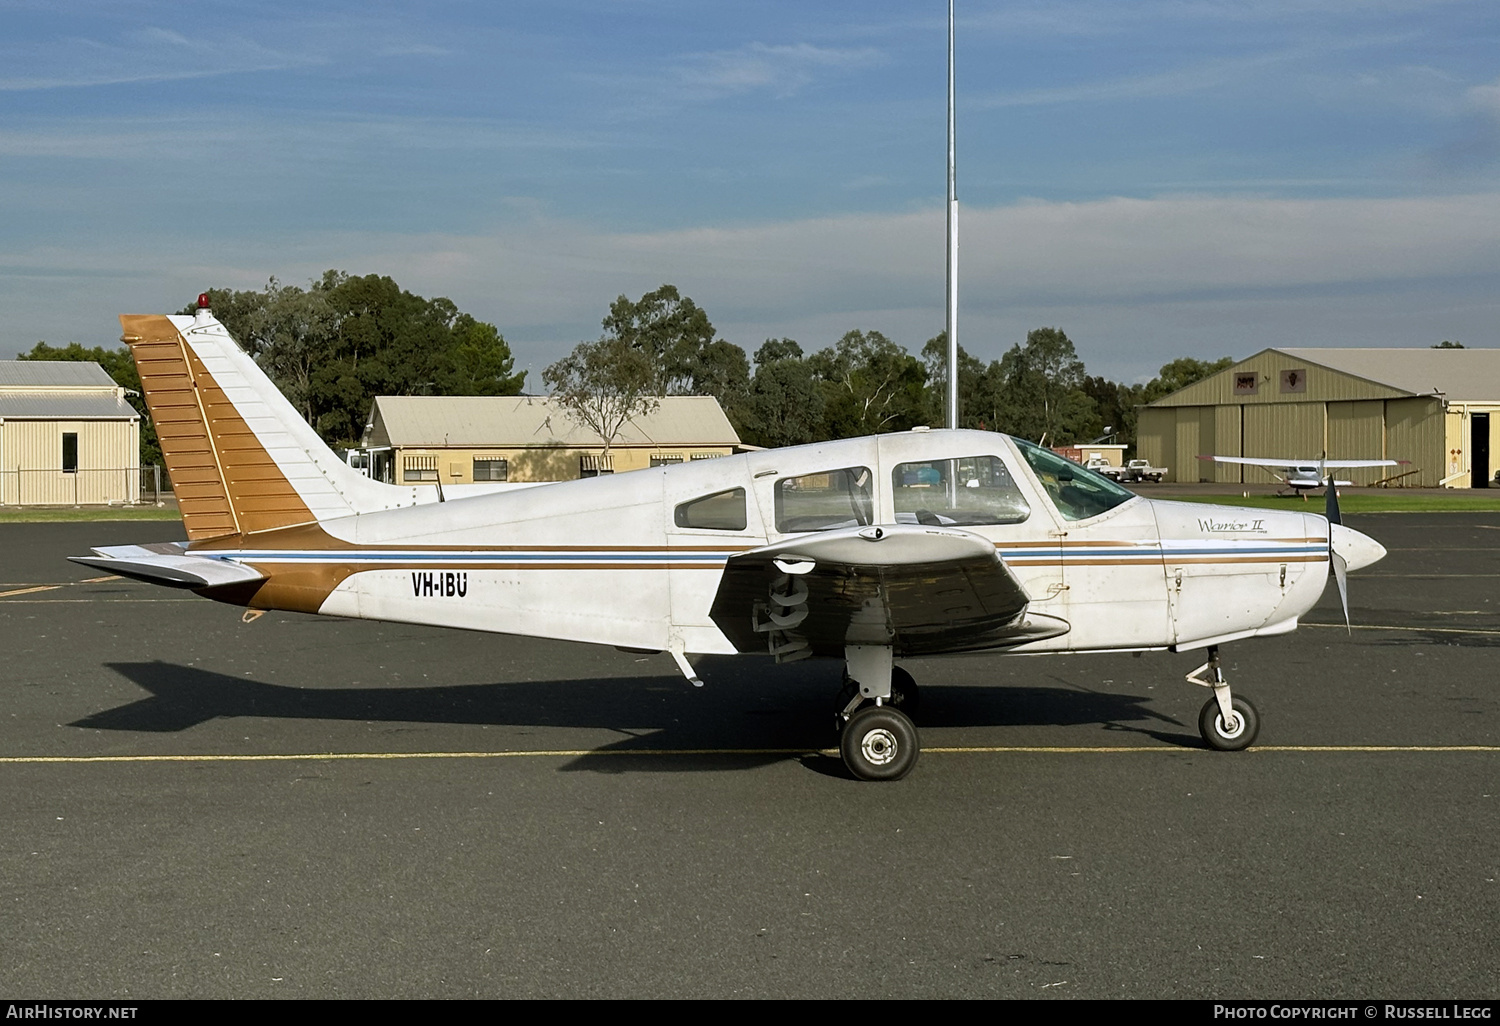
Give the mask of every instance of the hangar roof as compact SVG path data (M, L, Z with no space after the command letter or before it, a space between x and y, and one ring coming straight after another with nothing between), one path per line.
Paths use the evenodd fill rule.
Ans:
M61 393L53 391L12 392L0 389L0 419L35 420L137 420L140 415L126 400L116 395L92 392L74 393Z
M1332 401L1358 399L1394 399L1441 394L1447 401L1500 403L1500 349L1368 348L1309 348L1273 347L1247 357L1228 368L1149 404L1154 407L1233 404L1258 402ZM1287 387L1294 377L1278 383L1278 375L1295 375L1298 368L1322 368L1304 376L1310 383L1300 387ZM1254 370L1269 386L1240 389L1237 381Z
M98 363L77 361L0 361L0 388L115 388L116 384Z
M375 398L363 445L434 448L473 447L588 447L602 444L596 434L573 419L549 397L511 397L382 396ZM708 396L663 396L655 412L628 422L612 445L688 446L692 445L735 446L740 441L715 397Z
M1418 395L1443 394L1452 401L1494 401L1500 398L1500 349L1365 348L1277 348L1277 352Z

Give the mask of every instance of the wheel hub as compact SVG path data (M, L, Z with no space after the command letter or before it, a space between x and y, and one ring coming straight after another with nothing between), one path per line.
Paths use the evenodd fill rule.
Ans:
M1243 731L1245 727L1244 717L1233 715L1227 724L1221 713L1215 721L1218 734L1227 739L1237 738Z
M861 753L872 765L881 766L888 765L896 758L898 745L895 737L890 731L883 728L877 728L866 733L861 741Z

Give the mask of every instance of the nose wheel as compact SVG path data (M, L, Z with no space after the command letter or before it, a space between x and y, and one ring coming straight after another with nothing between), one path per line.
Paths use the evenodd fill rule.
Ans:
M1189 682L1213 689L1214 697L1209 699L1200 712L1199 721L1200 733L1208 747L1221 751L1238 751L1249 747L1258 735L1259 719L1255 707L1246 699L1233 695L1221 667L1217 646L1210 646L1208 650L1209 660L1185 677Z

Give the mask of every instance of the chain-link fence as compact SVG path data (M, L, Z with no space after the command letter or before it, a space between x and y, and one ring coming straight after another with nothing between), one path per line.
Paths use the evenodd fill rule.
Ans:
M164 467L150 466L122 468L63 470L17 468L0 471L0 506L73 506L157 504L172 496L170 481Z

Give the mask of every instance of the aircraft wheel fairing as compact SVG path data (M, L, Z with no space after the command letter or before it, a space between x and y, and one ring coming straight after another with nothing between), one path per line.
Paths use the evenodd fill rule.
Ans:
M1232 700L1232 708L1237 720L1232 729L1226 728L1217 698L1210 698L1201 711L1199 721L1201 735L1210 747L1222 751L1238 751L1249 747L1255 740L1259 728L1258 714L1252 704L1242 697L1236 696Z
M841 755L850 772L858 779L876 781L899 780L909 773L916 763L920 748L917 730L908 716L888 705L864 707L851 716L842 733L840 744Z

